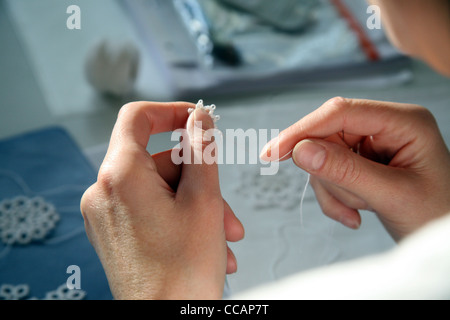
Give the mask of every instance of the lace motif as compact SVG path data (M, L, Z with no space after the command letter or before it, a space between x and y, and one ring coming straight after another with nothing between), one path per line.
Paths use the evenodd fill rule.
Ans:
M1 241L8 245L12 245L17 244L22 245L26 245L34 241L39 241L44 239L55 227L60 218L53 205L46 202L43 198L39 197L29 198L22 195L12 199L5 199L0 202L0 233Z
M275 175L260 175L260 167L254 166L241 171L238 184L234 191L240 196L245 197L246 201L252 204L254 209L261 209L278 208L286 210L291 210L298 207L302 199L302 195L309 176L291 163L280 163L279 172ZM314 197L307 192L304 200L310 200Z
M0 300L22 300L26 299L31 300L40 300L35 297L28 298L30 291L30 287L25 284L18 285L16 286L8 284L3 284L0 288ZM82 300L86 296L86 292L82 290L76 289L68 289L67 285L63 284L53 291L47 292L43 300Z
M190 108L188 109L188 113L190 114L195 111L193 110L200 109L208 113L211 117L214 122L215 123L220 120L220 116L218 115L214 115L214 110L215 112L216 107L214 104L210 105L204 105L203 100L199 100L195 108Z

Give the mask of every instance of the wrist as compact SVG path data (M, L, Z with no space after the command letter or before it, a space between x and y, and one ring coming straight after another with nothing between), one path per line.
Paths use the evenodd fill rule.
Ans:
M217 278L213 281L205 275L193 276L188 273L181 275L178 268L175 275L167 270L153 271L148 277L140 275L129 277L117 276L122 281L119 283L114 283L114 279L110 279L110 285L113 295L116 300L218 300L222 299L225 282L225 274ZM126 281L122 280L129 279Z

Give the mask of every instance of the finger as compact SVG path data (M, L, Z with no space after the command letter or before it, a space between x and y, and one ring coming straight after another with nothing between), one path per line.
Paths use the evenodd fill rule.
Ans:
M314 190L318 202L324 214L330 218L352 229L358 229L361 224L361 218L359 212L356 210L348 207L331 195L323 186L317 178L311 177L311 185Z
M162 177L164 181L166 181L171 190L175 192L177 189L181 174L181 166L174 163L171 158L172 154L172 150L168 150L152 155L152 157L155 162L158 174Z
M226 273L228 274L232 274L237 272L237 261L235 256L232 250L228 247L227 248L227 262Z
M142 102L135 102L126 105L120 110L118 118L113 130L107 154L105 158L105 162L113 162L126 155L128 151L146 153L146 149L149 141L150 135L168 131L172 131L179 128L184 128L188 115L188 109L192 107L192 104L182 102L170 103ZM152 162L150 157L148 161Z
M400 111L408 112L412 107L411 105L365 100L335 98L330 100L313 112L279 134L279 136L268 143L263 149L261 153L261 158L266 161L275 161L282 157L289 154L297 143L303 139L312 138L326 138L334 134L343 132L346 134L357 136L382 136L386 139L392 139L391 131L396 130L397 134L401 141L397 142L401 144L406 144L412 139L410 135L402 135L400 131L403 124L410 128L412 118L406 119ZM398 149L393 148L391 152L395 153ZM395 112L392 111L395 104Z
M181 174L181 166L174 164L171 160L171 149L163 152L153 155L153 158L156 164L157 170L159 174L173 191L177 190ZM226 200L223 200L224 204L224 225L226 240L232 242L236 242L242 240L244 237L245 232L242 224L236 216Z
M396 189L398 185L409 185L413 182L410 181L411 177L403 173L402 169L392 167L383 165L364 158L346 148L330 142L322 140L315 140L311 139L302 141L295 146L293 153L293 159L295 164L312 175L346 190L367 201L367 206L374 209L379 208L385 203L385 199L392 196L392 192Z
M186 125L186 135L183 139L182 145L183 159L182 174L178 190L184 194L188 194L192 197L208 195L212 197L221 196L220 190L218 170L216 158L218 154L217 146L214 140L214 131L215 127L214 122L210 115L206 112L200 109L195 109L189 118Z
M348 207L357 210L369 210L369 208L365 201L354 194L340 187L322 180L319 180L319 183L326 189L329 194L338 200L343 204Z
M168 185L173 191L177 190L181 174L181 166L174 164L171 160L171 149L163 152L153 155L153 158L156 164L159 175L166 181ZM245 234L244 228L241 222L235 215L233 211L227 202L224 200L224 225L226 240L231 242L235 242L239 241L243 239Z
M226 240L232 242L236 242L241 240L244 238L245 232L243 225L240 221L235 215L233 211L226 201L224 199L224 226L225 230Z

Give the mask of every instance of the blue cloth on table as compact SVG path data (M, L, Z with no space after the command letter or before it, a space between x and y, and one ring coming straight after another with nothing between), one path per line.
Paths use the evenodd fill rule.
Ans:
M81 269L81 289L87 293L85 299L100 300L112 298L105 274L100 262L84 231L84 222L79 207L81 197L85 190L96 181L96 173L73 140L64 129L52 127L0 141L0 201L22 195L30 198L39 196L55 206L60 218L55 228L43 241L22 245L7 246L0 240L0 285L5 284L17 285L26 283L30 288L29 297L44 298L46 293L57 289L60 285L65 284L70 274L66 273L69 266L76 265Z

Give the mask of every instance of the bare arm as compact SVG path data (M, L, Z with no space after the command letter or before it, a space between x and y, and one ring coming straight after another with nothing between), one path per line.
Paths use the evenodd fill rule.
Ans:
M383 23L390 39L399 49L405 53L424 60L438 71L450 77L450 0L430 0L426 1L420 0L369 0L369 3L380 6Z

